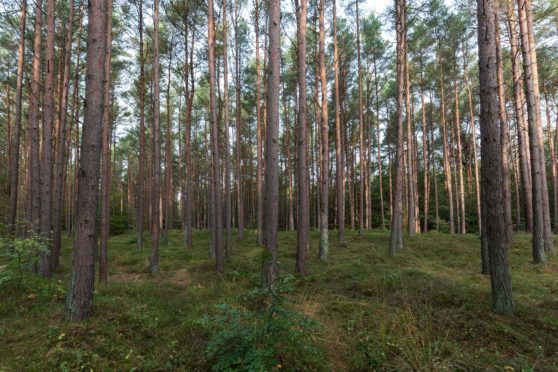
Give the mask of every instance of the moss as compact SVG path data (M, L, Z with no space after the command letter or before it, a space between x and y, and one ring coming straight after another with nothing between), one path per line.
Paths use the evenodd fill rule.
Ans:
M372 230L359 239L355 231L346 231L347 245L342 247L336 243L336 231L330 231L330 259L324 263L317 259L319 232L312 231L307 278L298 278L294 291L288 295L295 309L319 321L323 326L314 337L325 349L331 364L338 370L446 370L465 369L472 370L501 369L507 366L517 369L544 368L558 365L558 266L551 261L545 268L530 264L530 236L518 234L509 250L517 312L513 319L494 315L490 309L490 281L480 274L479 239L474 235L448 235L432 232L405 240L405 249L392 258L387 255L388 231ZM65 241L61 266L49 282L27 272L23 288L7 285L0 287L0 370L109 369L174 370L208 370L205 349L210 335L195 322L204 315L213 313L215 304L247 305L242 295L258 284L261 249L255 242L255 235L247 233L241 243L233 233L233 258L226 263L226 274L218 277L208 256L208 231L194 231L194 249L183 248L181 231L171 231L168 243L160 247L161 274L149 276L149 240L147 235L144 250L136 250L133 232L112 237L109 246L109 284L96 286L92 318L85 322L68 324L62 320L71 256L71 241ZM295 233L282 231L279 235L280 270L284 273L294 272ZM296 360L285 360L284 369L295 366Z

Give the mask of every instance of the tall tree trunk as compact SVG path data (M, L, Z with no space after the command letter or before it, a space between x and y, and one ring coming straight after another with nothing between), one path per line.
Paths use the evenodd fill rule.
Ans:
M547 127L548 145L550 154L549 155L552 179L553 191L553 201L554 223L555 227L558 226L558 187L557 168L555 152L555 148L552 124L551 117L550 107L550 103L548 95L545 87L543 85L543 92L545 101L546 123Z
M235 40L235 103L236 107L235 111L236 117L236 191L238 238L239 240L243 240L244 236L244 212L245 208L243 200L243 194L244 190L243 186L242 155L242 148L241 137L242 133L241 110L241 101L240 60L239 30L238 21L239 1L235 0L234 36Z
M52 215L52 178L53 173L52 150L54 114L54 91L55 65L54 61L55 27L55 0L47 0L47 35L45 51L45 72L43 104L43 115L42 132L41 153L40 186L41 197L40 229L41 235L50 249L52 248L51 241ZM39 265L41 277L49 277L52 275L51 258L51 252L41 252Z
M365 184L366 162L364 143L364 130L365 132L363 113L362 80L361 56L360 39L360 26L358 1L355 2L356 14L356 26L357 48L357 59L358 93L359 115L358 113L359 121L359 156L360 176L359 199L359 236L362 236L365 228L364 224L365 214L364 207L365 209L364 198Z
M168 235L173 226L173 209L172 211L174 197L173 194L173 185L172 169L173 149L172 126L172 118L170 92L171 81L172 53L172 44L168 50L169 55L168 76L166 94L166 117L167 121L166 125L165 146L165 179L164 184L165 188L164 197L164 217L163 240L168 245Z
M457 144L457 175L459 183L458 186L458 197L460 208L460 233L465 235L466 231L465 194L464 186L463 171L462 143L461 140L461 125L459 109L459 95L458 93L457 80L454 84L455 108L455 124Z
M25 59L25 38L27 6L27 0L23 0L21 6L21 11L19 29L20 37L18 51L17 73L16 94L16 107L14 128L13 128L10 139L11 143L10 148L10 164L9 168L10 176L9 203L8 218L7 222L11 233L15 235L16 229L17 203L18 198L19 178L19 168L20 146L22 110L22 96L23 70Z
M98 193L103 122L103 103L104 73L106 53L106 32L108 5L106 0L89 0L88 5L87 61L84 123L83 127L77 201L79 207L76 211L76 235L74 243L72 273L67 295L65 318L69 321L76 321L86 319L91 313L91 304L93 297L95 266L95 254L97 247L97 223Z
M337 25L336 4L337 0L332 0L333 35L333 47L334 59L333 63L334 69L334 85L335 107L335 121L336 143L336 187L337 209L338 239L339 243L344 244L345 240L344 229L345 231L345 221L344 178L343 137L342 131L341 116L340 91L339 66L337 35Z
M259 4L258 0L255 0L255 40L256 87L256 104L257 138L257 174L256 178L257 200L256 220L257 234L257 240L258 244L263 244L263 214L264 210L263 205L264 200L262 178L263 174L262 141L262 124L260 102L261 102L260 87L260 67L259 44Z
M221 186L221 177L219 147L219 134L217 118L216 99L215 52L215 36L214 15L213 0L208 0L208 55L209 71L210 97L210 131L211 153L212 164L211 169L211 192L212 198L211 203L211 207L212 246L215 253L216 269L218 273L224 273L224 260L222 246L222 221Z
M153 38L153 109L152 144L152 153L151 157L152 163L152 176L153 182L151 188L151 244L150 271L153 275L158 272L159 250L160 218L161 169L160 158L161 157L160 148L160 92L159 69L159 0L154 0L154 12L153 19L154 23Z
M393 257L397 250L403 248L402 235L402 204L404 162L403 163L404 151L403 145L404 139L403 104L404 95L405 71L405 46L406 12L406 4L405 0L396 0L396 38L397 42L396 51L396 68L397 72L396 77L397 81L396 86L396 98L397 102L396 115L397 134L396 165L395 190L393 199L390 243L389 248L389 252Z
M510 48L510 52L512 67L514 102L514 110L518 141L518 148L521 173L521 181L525 214L525 230L531 233L533 226L532 188L531 181L530 156L528 146L529 146L528 127L525 118L524 98L523 85L519 56L519 44L517 32L516 19L513 0L507 0L507 15L509 32Z
M507 248L508 244L502 188L502 181L501 136L498 123L498 91L495 12L497 8L494 0L477 0L480 83L480 93L481 111L480 122L482 143L481 148L481 170L483 178L483 199L486 224L484 226L489 257L492 294L492 306L495 312L510 315L514 313L514 304L512 294L512 285L507 256Z
M267 71L267 123L265 152L266 157L265 188L265 230L264 235L265 253L263 261L262 274L264 283L269 289L274 283L278 274L277 249L278 209L278 154L279 110L280 72L280 0L270 0L268 9L269 25L268 35L269 39L269 52Z
M529 33L533 31L528 28L527 14L530 10L530 3L525 0L518 0L519 18L521 42L521 48L523 60L525 87L525 94L527 102L527 107L531 162L533 226L533 237L532 241L533 259L534 263L546 263L545 249L546 243L544 210L544 194L547 193L545 167L543 166L544 162L541 158L543 153L543 147L542 132L540 120L540 108L538 82L538 73L535 55L531 53L530 49L536 46L532 43Z
M429 153L427 126L426 118L425 95L425 85L423 79L423 62L421 58L420 67L421 110L422 138L423 171L423 191L424 189L423 208L424 217L423 224L423 232L428 233L429 206L430 198L430 183L429 176L430 170L428 153Z
M415 171L415 167L413 159L415 158L414 141L414 134L412 120L411 98L411 94L409 66L407 55L407 46L406 37L407 31L405 28L404 32L403 43L404 55L403 55L405 87L405 114L407 130L407 170L408 210L408 232L409 236L413 236L417 232L416 223L416 198L418 198L414 185Z
M139 157L138 161L139 165L138 170L136 203L136 225L137 233L136 244L138 249L143 248L143 238L144 218L145 214L144 209L145 195L145 170L143 165L147 163L146 149L145 126L145 70L144 66L145 62L144 51L143 28L143 0L139 0L139 22L138 26L139 38L139 62L140 66L139 89Z
M499 114L501 138L502 166L502 193L504 204L504 211L507 235L510 240L513 238L513 224L511 202L511 191L509 169L509 153L510 149L509 138L509 128L506 111L505 98L505 83L503 71L503 61L500 38L498 7L495 12L495 26L497 69L498 92L499 104Z
M228 38L227 11L227 1L223 0L222 6L223 28L223 53L224 85L224 118L225 140L225 144L224 148L225 152L225 223L226 235L225 254L227 258L230 258L232 254L232 241L231 228L232 211L231 188L230 150L230 145L229 110L228 81L228 59L227 48Z
M40 102L39 102L41 86L40 78L41 76L41 48L42 8L43 0L37 0L35 4L35 24L33 48L33 57L31 83L31 90L29 108L29 127L31 144L30 149L29 171L30 175L30 186L28 190L30 202L30 210L28 214L28 220L30 221L31 229L35 234L39 234L39 223L41 203L40 166L40 157L39 153L40 149L40 131L39 122L41 118L41 114L39 108Z
M383 194L383 175L381 151L380 122L380 101L379 84L379 80L377 70L377 61L375 55L373 61L375 88L375 100L376 122L377 151L378 172L379 176L379 180L380 214L380 218L381 228L384 230L385 226L384 195Z
M309 187L307 169L308 165L307 158L308 135L307 130L307 100L306 77L306 26L307 4L307 0L301 0L300 7L297 0L295 3L298 10L297 19L298 23L297 32L297 46L299 102L297 129L297 178L296 176L298 195L297 239L296 272L302 275L306 275L306 254L308 249L309 239L309 216L310 218ZM270 87L268 86L268 96Z
M440 111L440 122L442 131L443 143L443 163L447 206L449 214L449 233L454 234L454 222L453 199L452 179L450 161L449 153L448 134L446 123L445 110L444 74L442 67L443 65L440 54L439 58L440 64L440 100L441 104Z
M69 85L70 71L74 14L74 1L70 0L69 7L69 14L66 29L66 37L64 51L64 66L61 98L59 110L60 114L57 135L57 151L56 155L55 180L53 208L53 244L51 264L53 269L57 268L59 264L59 258L62 238L62 215L64 192L64 182L66 171L66 158L67 160L66 147L67 106L69 90Z
M102 142L101 197L101 231L99 257L99 280L106 283L108 279L108 255L107 248L110 231L110 204L111 164L111 153L110 149L111 131L111 114L110 97L111 81L110 83L111 63L112 29L112 0L107 0L107 21L106 44L104 91L103 106L103 138Z
M328 106L325 54L325 22L324 18L325 10L325 0L320 0L319 7L319 23L320 27L319 34L319 54L320 72L321 94L321 164L320 171L321 177L320 194L321 198L320 209L320 239L319 258L322 260L327 260L329 252L328 231L329 201L329 192L328 185L329 179L328 175L329 167L329 129Z
M186 67L185 74L185 95L186 103L185 126L185 166L186 170L185 191L185 206L184 217L185 221L184 242L186 247L193 247L192 232L193 228L192 205L195 205L193 185L194 179L194 172L191 161L192 147L192 125L191 121L195 88L193 64L193 56L195 43L194 30L192 27L192 33L189 60ZM187 46L188 40L187 17L184 18L185 28L185 59L188 60ZM188 84L190 80L191 85Z

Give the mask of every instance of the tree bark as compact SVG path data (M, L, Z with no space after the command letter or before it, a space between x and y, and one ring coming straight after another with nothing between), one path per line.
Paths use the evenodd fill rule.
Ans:
M107 11L108 5L106 0L90 0L88 4L88 19L87 62L85 108L79 175L77 202L79 207L76 211L76 235L74 244L71 280L68 288L65 315L66 320L71 321L83 320L91 314L91 304L93 297L95 266L95 253L97 246L97 212L103 118L103 108L104 70L105 66Z
M533 235L532 242L533 262L537 264L546 262L545 250L546 243L544 210L544 194L547 194L545 169L543 160L541 158L543 154L543 147L542 132L540 120L540 103L538 97L539 93L538 86L538 74L536 60L530 50L534 47L529 34L533 31L528 28L527 13L530 9L526 0L518 0L518 5L522 55L524 72L525 94L527 102L528 123L529 133L531 163L533 226Z
M297 183L298 198L297 239L296 272L302 275L306 275L306 254L308 249L309 239L309 217L310 219L309 187L307 171L308 164L307 157L308 136L307 121L307 98L306 75L306 26L307 4L307 0L301 0L300 4L295 0L296 8L298 9L297 18L298 23L297 32L298 87L299 89L297 133L296 144L297 142L297 175L296 179ZM268 96L269 92L270 85L268 86Z
M212 246L215 253L216 269L217 273L224 273L224 260L222 246L222 215L221 192L221 177L219 147L219 134L217 118L216 100L215 51L215 37L214 14L213 0L208 0L208 57L209 71L210 97L210 127L211 157L212 161L211 168L211 193L212 197L211 204L211 208Z
M503 71L503 61L500 38L498 7L495 12L495 27L497 66L498 95L499 101L499 114L501 138L502 166L502 193L504 204L504 212L507 236L510 242L513 237L513 226L511 202L511 191L509 169L509 154L510 150L509 128L506 111L505 99L505 83Z
M345 227L345 221L344 178L343 137L341 119L340 90L339 67L338 47L337 38L337 25L336 4L337 0L332 0L333 35L333 47L334 59L333 63L334 69L334 85L335 107L335 120L336 142L336 187L337 209L338 239L339 243L345 244L345 237L344 233Z
M20 139L21 135L22 107L23 75L23 71L25 60L25 39L27 7L27 0L22 0L19 27L20 41L19 39L16 86L15 120L13 129L11 133L10 158L10 166L9 170L10 174L9 202L8 219L7 223L11 233L16 234L17 201L18 199L19 177Z
M240 54L238 16L239 1L235 0L234 36L235 40L235 79L236 131L236 192L238 237L239 241L244 239L244 212L243 191L244 193L243 184L242 157L242 131L241 110L240 63Z
M225 144L224 148L225 152L225 225L226 233L225 254L226 258L230 258L232 255L232 242L231 227L232 211L231 188L230 150L230 145L229 110L228 79L228 62L227 45L228 41L227 8L227 1L223 0L222 6L223 28L223 59L224 81L224 118L225 140Z
M481 137L481 169L483 180L483 199L486 224L484 226L489 258L492 295L492 307L495 312L511 316L514 312L514 303L512 293L512 285L507 256L507 250L508 242L505 221L502 190L502 179L501 136L498 123L498 91L495 12L497 8L494 0L477 0L477 6L480 84L480 91L481 113L480 117Z
M328 106L325 54L325 23L324 19L325 9L325 0L320 0L319 7L319 50L320 75L321 93L321 163L320 172L321 176L320 195L321 199L320 208L320 245L318 257L322 260L327 260L329 253L328 231L329 201L329 192L328 185L329 179L328 175L329 169L329 129Z
M160 217L161 170L160 157L161 157L160 148L160 92L159 69L159 0L154 0L154 14L153 19L154 23L153 38L153 114L152 139L152 153L151 157L152 163L152 176L153 182L151 188L151 244L150 271L152 275L158 272L159 251Z
M263 190L263 176L262 139L262 128L261 109L260 104L261 100L260 87L260 67L259 44L259 4L258 0L255 0L255 43L256 85L256 100L255 107L256 111L257 133L257 173L256 178L257 200L256 220L257 228L257 240L258 244L263 244L263 215L264 211L263 204L264 199Z
M264 213L265 225L264 240L265 250L262 271L263 283L269 288L273 285L278 275L277 248L278 208L278 149L279 115L280 69L280 0L269 0L268 21L269 53L267 71L267 119L265 155L266 164L265 181L265 203L266 207Z
M106 44L105 71L103 106L103 132L102 149L101 188L101 224L99 258L99 278L100 282L108 282L108 240L110 233L110 194L111 172L111 150L110 146L111 134L111 114L110 97L111 81L110 83L111 69L112 27L112 0L107 0L107 21Z
M525 119L524 97L523 84L519 56L519 44L516 24L517 22L514 9L513 0L507 0L507 16L508 22L513 83L514 101L514 110L518 141L518 147L522 189L525 214L525 230L531 233L533 226L532 188L531 181L530 156L528 147L529 143L528 126Z
M405 42L406 16L406 4L405 0L396 0L396 38L397 42L396 51L396 73L396 92L397 108L396 114L397 136L396 161L396 170L392 211L391 232L389 250L390 255L394 256L397 250L403 248L402 235L402 210L403 178L404 164L403 160L404 152L403 144L404 140L403 103L404 96L405 70L404 66L405 62Z

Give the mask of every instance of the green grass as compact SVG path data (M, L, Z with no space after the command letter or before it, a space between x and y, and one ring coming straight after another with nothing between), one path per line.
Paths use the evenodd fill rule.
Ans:
M405 249L392 258L387 255L388 231L373 230L360 239L352 230L347 233L348 244L343 248L335 242L336 232L331 232L330 260L326 262L317 261L318 231L313 231L308 263L309 275L296 281L294 291L288 295L289 306L323 324L313 337L322 350L325 364L336 370L532 370L558 370L558 267L555 256L545 267L531 265L529 235L518 235L509 251L517 315L511 318L495 315L490 308L490 281L480 273L479 240L475 235L454 236L432 233L404 239ZM212 334L197 322L205 314L215 314L215 304L243 305L243 295L258 284L261 249L255 243L255 233L247 232L244 242L233 242L233 257L226 265L226 273L221 278L213 272L214 265L208 258L208 232L194 232L194 249L184 249L180 231L172 231L168 244L160 248L160 275L148 275L149 246L136 251L134 233L112 237L109 246L110 279L108 285L95 285L94 316L84 323L65 323L62 319L70 261L71 242L65 241L61 266L52 280L47 281L27 273L20 289L13 283L0 287L0 370L72 370L87 369L132 370L208 370L210 362L206 359L205 348ZM281 273L292 273L294 268L296 234L282 231L279 246ZM286 358L282 366L286 371L297 368L297 361Z

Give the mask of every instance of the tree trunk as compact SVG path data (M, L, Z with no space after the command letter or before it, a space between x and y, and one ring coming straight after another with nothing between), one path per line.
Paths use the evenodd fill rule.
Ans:
M232 242L231 227L232 211L231 188L230 150L230 144L229 111L228 80L228 65L227 42L228 33L227 16L227 1L223 0L222 6L223 28L223 59L224 81L224 118L225 140L225 144L224 148L225 152L225 223L226 235L225 254L228 259L232 256Z
M440 54L439 58L440 70L440 100L441 104L440 111L440 122L442 131L443 143L443 163L447 206L449 213L449 233L454 234L454 222L453 199L452 179L450 161L449 153L448 134L446 123L445 110L444 75L442 68L443 65Z
M406 37L407 29L404 30L403 44L404 52L403 61L404 65L405 93L405 114L407 130L407 170L408 210L408 233L410 237L416 234L416 212L415 208L417 195L414 183L415 173L414 159L415 155L414 144L414 134L412 122L411 95L409 65L407 55L407 46Z
M458 197L460 208L460 233L465 235L466 231L465 194L464 186L463 171L463 158L462 154L461 131L461 124L459 110L459 97L457 85L457 80L454 85L455 107L455 123L457 142L457 164L458 182L459 180L458 189Z
M256 104L257 138L257 174L256 178L257 200L256 220L257 228L257 240L258 244L263 244L263 202L264 200L262 178L263 167L262 150L262 126L260 102L261 102L260 87L260 68L259 45L259 4L258 0L255 0L255 42L256 86Z
M152 176L153 182L151 188L151 244L150 271L152 275L158 272L159 250L160 218L161 169L160 158L161 157L160 148L160 92L159 69L159 0L154 0L154 14L153 19L154 23L153 38L153 112L152 141L152 153L151 157L152 163Z
M359 111L358 115L359 119L359 156L360 176L359 199L359 236L362 236L365 228L364 224L365 214L364 207L365 209L364 199L365 183L366 163L364 143L364 132L365 130L364 125L363 110L362 83L361 53L360 44L360 26L358 1L355 2L356 14L356 27L357 49L357 55L358 97Z
M110 83L111 63L112 29L112 0L107 0L107 21L106 44L104 91L103 106L103 138L102 142L101 197L101 230L99 260L99 280L106 283L108 279L108 256L107 248L110 231L110 204L111 162L110 140L111 138L111 116L110 97L111 81Z
M489 258L492 293L492 306L495 312L511 316L514 312L514 304L512 294L512 287L507 256L507 248L508 244L502 188L501 136L498 123L498 92L495 12L497 8L494 0L477 0L477 6L480 84L480 95L481 109L480 122L482 143L481 144L481 170L483 178L483 199L486 224L484 226Z
M244 212L243 191L244 193L243 184L242 159L241 160L242 150L241 136L242 134L241 110L240 63L240 55L238 19L239 15L238 14L239 7L238 0L235 0L235 25L234 29L235 47L235 81L236 129L236 190L238 238L239 240L243 240L244 226Z
M329 167L329 129L328 106L325 56L325 23L324 19L325 9L325 0L320 0L319 7L319 23L320 27L319 34L319 52L321 95L321 164L320 171L321 177L320 194L321 198L320 209L320 239L319 258L322 260L327 260L329 254L328 231L329 201L329 192L328 185L329 179L328 175Z
M302 275L306 275L306 254L308 249L309 239L309 220L310 214L309 191L309 187L307 171L308 164L307 157L308 136L307 129L307 100L306 77L306 26L307 4L307 0L301 0L300 7L296 1L295 3L298 10L297 19L298 23L297 32L298 83L299 91L299 104L297 129L297 178L296 176L298 195L297 239L296 272ZM268 86L268 96L270 87Z
M527 19L527 13L530 9L526 0L518 0L521 47L523 61L525 89L525 94L527 101L527 107L531 162L533 226L533 237L532 242L533 258L533 262L537 264L546 262L545 250L546 243L544 213L544 198L543 194L547 194L545 169L541 158L543 153L543 147L542 132L540 120L540 103L538 97L539 93L538 86L538 74L536 60L532 60L534 55L529 51L536 46L531 42L529 33L533 31L529 29Z
M525 118L524 98L523 85L519 56L519 45L513 0L507 0L507 13L510 44L510 54L512 67L514 102L514 109L518 140L518 147L522 189L525 214L525 230L531 233L533 226L532 187L531 182L531 173L530 164L528 128Z
M69 7L69 13L66 30L66 38L64 50L64 65L61 99L59 110L59 122L57 134L57 149L56 158L55 177L53 208L53 223L54 227L53 238L53 246L51 262L52 269L58 268L61 245L62 227L62 215L64 191L64 183L66 167L65 163L67 158L66 149L66 128L70 70L73 29L74 7L74 1L70 0Z
M345 244L345 237L344 233L345 227L345 221L344 178L343 137L342 133L341 116L340 93L339 64L337 36L337 25L336 4L337 0L332 0L333 34L333 47L334 59L333 63L334 69L334 85L335 107L335 120L336 142L336 187L337 209L338 239L339 243Z
M278 274L277 249L278 209L278 149L279 115L280 69L280 0L270 0L268 13L269 21L268 35L269 39L269 53L267 71L267 123L265 152L266 157L265 188L265 227L264 238L265 250L262 271L264 284L269 288L274 284Z
M54 114L54 92L55 64L54 60L55 28L55 0L47 0L47 35L45 51L45 66L46 70L45 74L43 100L43 114L41 150L40 185L41 200L40 207L40 228L41 238L45 240L45 244L52 250L51 238L52 218L52 177L53 173L52 150ZM52 275L51 264L51 251L47 252L40 252L39 270L42 277L49 277Z
M396 86L396 95L397 103L396 114L397 134L396 165L395 190L393 200L393 209L391 225L391 232L389 250L390 255L394 256L397 250L403 248L402 235L402 204L404 161L403 163L404 150L403 146L404 138L403 103L405 88L405 78L404 74L405 70L405 47L406 13L406 4L405 0L396 0L396 38L397 42L396 51L396 77L397 81Z
M505 83L503 71L503 61L500 38L499 19L498 9L495 10L495 27L497 66L498 94L499 102L499 114L501 138L502 166L502 193L504 204L504 211L507 235L510 242L513 237L513 226L511 202L511 191L509 169L509 155L510 151L509 136L509 128L506 111L505 99Z
M76 234L73 253L72 273L67 295L65 314L66 321L74 321L83 320L91 314L91 304L93 297L95 266L95 254L97 247L97 211L103 119L103 102L104 74L106 51L106 32L108 4L106 0L90 0L88 4L88 20L87 61L84 123L82 137L82 148L80 162L77 203L79 207L76 211Z
M210 92L210 127L211 157L212 161L211 172L211 193L212 197L211 204L211 208L212 245L215 253L216 269L218 273L224 273L224 265L222 245L222 215L221 192L221 177L219 147L219 134L217 118L216 100L215 53L215 36L213 0L208 0L208 42L209 46L208 51L209 76Z
M146 149L145 126L145 68L143 30L143 0L139 0L139 23L138 27L139 37L139 62L140 66L139 89L139 157L138 161L139 165L138 170L137 189L136 220L136 225L137 233L136 244L138 249L142 249L143 245L144 211L145 193L144 189L146 176L144 166L147 162Z
M19 167L20 147L22 108L22 94L23 70L25 59L25 38L27 6L27 0L23 0L21 6L21 11L19 28L20 38L18 50L17 75L16 92L16 103L15 122L12 132L10 150L10 165L9 169L10 175L9 201L8 220L7 222L11 233L15 235L16 229L17 203L18 198L19 178Z

